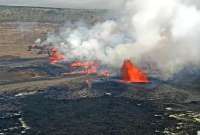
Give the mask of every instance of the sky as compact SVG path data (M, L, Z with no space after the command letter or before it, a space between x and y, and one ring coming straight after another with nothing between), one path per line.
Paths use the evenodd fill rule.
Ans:
M90 8L105 9L116 8L120 6L124 0L0 0L0 5L10 5L21 6L25 6L48 7L65 8Z

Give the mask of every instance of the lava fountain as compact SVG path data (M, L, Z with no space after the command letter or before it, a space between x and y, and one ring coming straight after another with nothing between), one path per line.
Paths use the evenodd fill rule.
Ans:
M150 82L146 74L140 69L131 62L131 60L127 59L128 60L124 60L124 62L122 66L121 71L122 80L129 83L148 83Z

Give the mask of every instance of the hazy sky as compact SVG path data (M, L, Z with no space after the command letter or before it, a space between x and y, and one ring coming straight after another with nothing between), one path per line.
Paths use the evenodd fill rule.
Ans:
M115 8L121 5L124 0L0 0L0 5L10 5L27 6L35 6L46 7L50 7L71 8L69 7L74 8Z

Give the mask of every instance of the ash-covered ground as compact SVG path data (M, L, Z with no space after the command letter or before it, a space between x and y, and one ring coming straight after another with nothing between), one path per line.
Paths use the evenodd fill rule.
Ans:
M112 79L105 79L99 78L93 75L79 76L64 76L61 74L69 70L63 64L54 65L48 64L48 58L27 59L13 58L9 59L1 58L0 63L1 72L0 73L1 79L0 92L0 134L53 134L51 135L72 134L77 135L82 134L102 134L108 135L113 134L133 134L140 135L147 134L151 135L156 134L178 134L182 135L189 134L196 134L200 127L200 96L198 79L194 78L193 82L184 80L180 81L176 80L175 83L161 81L156 79L152 79L152 83L144 85L139 84L122 84L117 82ZM85 81L87 78L96 78L91 87L89 88Z
M21 134L34 135L38 134L45 135L113 135L196 135L200 127L200 71L196 69L192 70L185 70L175 75L170 81L163 81L155 78L151 78L151 83L146 85L136 84L124 84L117 82L115 78L101 78L94 75L88 75L64 76L63 73L69 72L70 69L64 64L58 64L54 65L50 64L47 55L39 55L36 53L27 51L28 47L39 37L43 37L50 32L55 32L60 24L56 23L33 23L29 22L23 23L17 22L5 22L0 24L1 35L0 38L0 126L0 134L5 135L19 135ZM84 80L94 79L91 87L89 87ZM28 29L23 29L25 27Z

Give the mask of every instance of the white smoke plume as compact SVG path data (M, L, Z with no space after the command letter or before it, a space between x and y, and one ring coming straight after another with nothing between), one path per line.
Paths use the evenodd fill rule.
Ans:
M104 64L110 65L112 67L120 67L124 59L129 58L131 59L140 66L145 68L150 73L152 73L154 68L159 70L159 75L165 78L167 78L189 65L194 66L200 66L200 37L199 39L200 31L200 10L198 1L180 0L127 0L124 4L122 8L119 9L118 15L115 20L109 20L90 26L80 22L74 25L66 25L59 34L49 35L44 44L48 43L52 43L63 52L68 60L78 59L95 60L99 60Z

